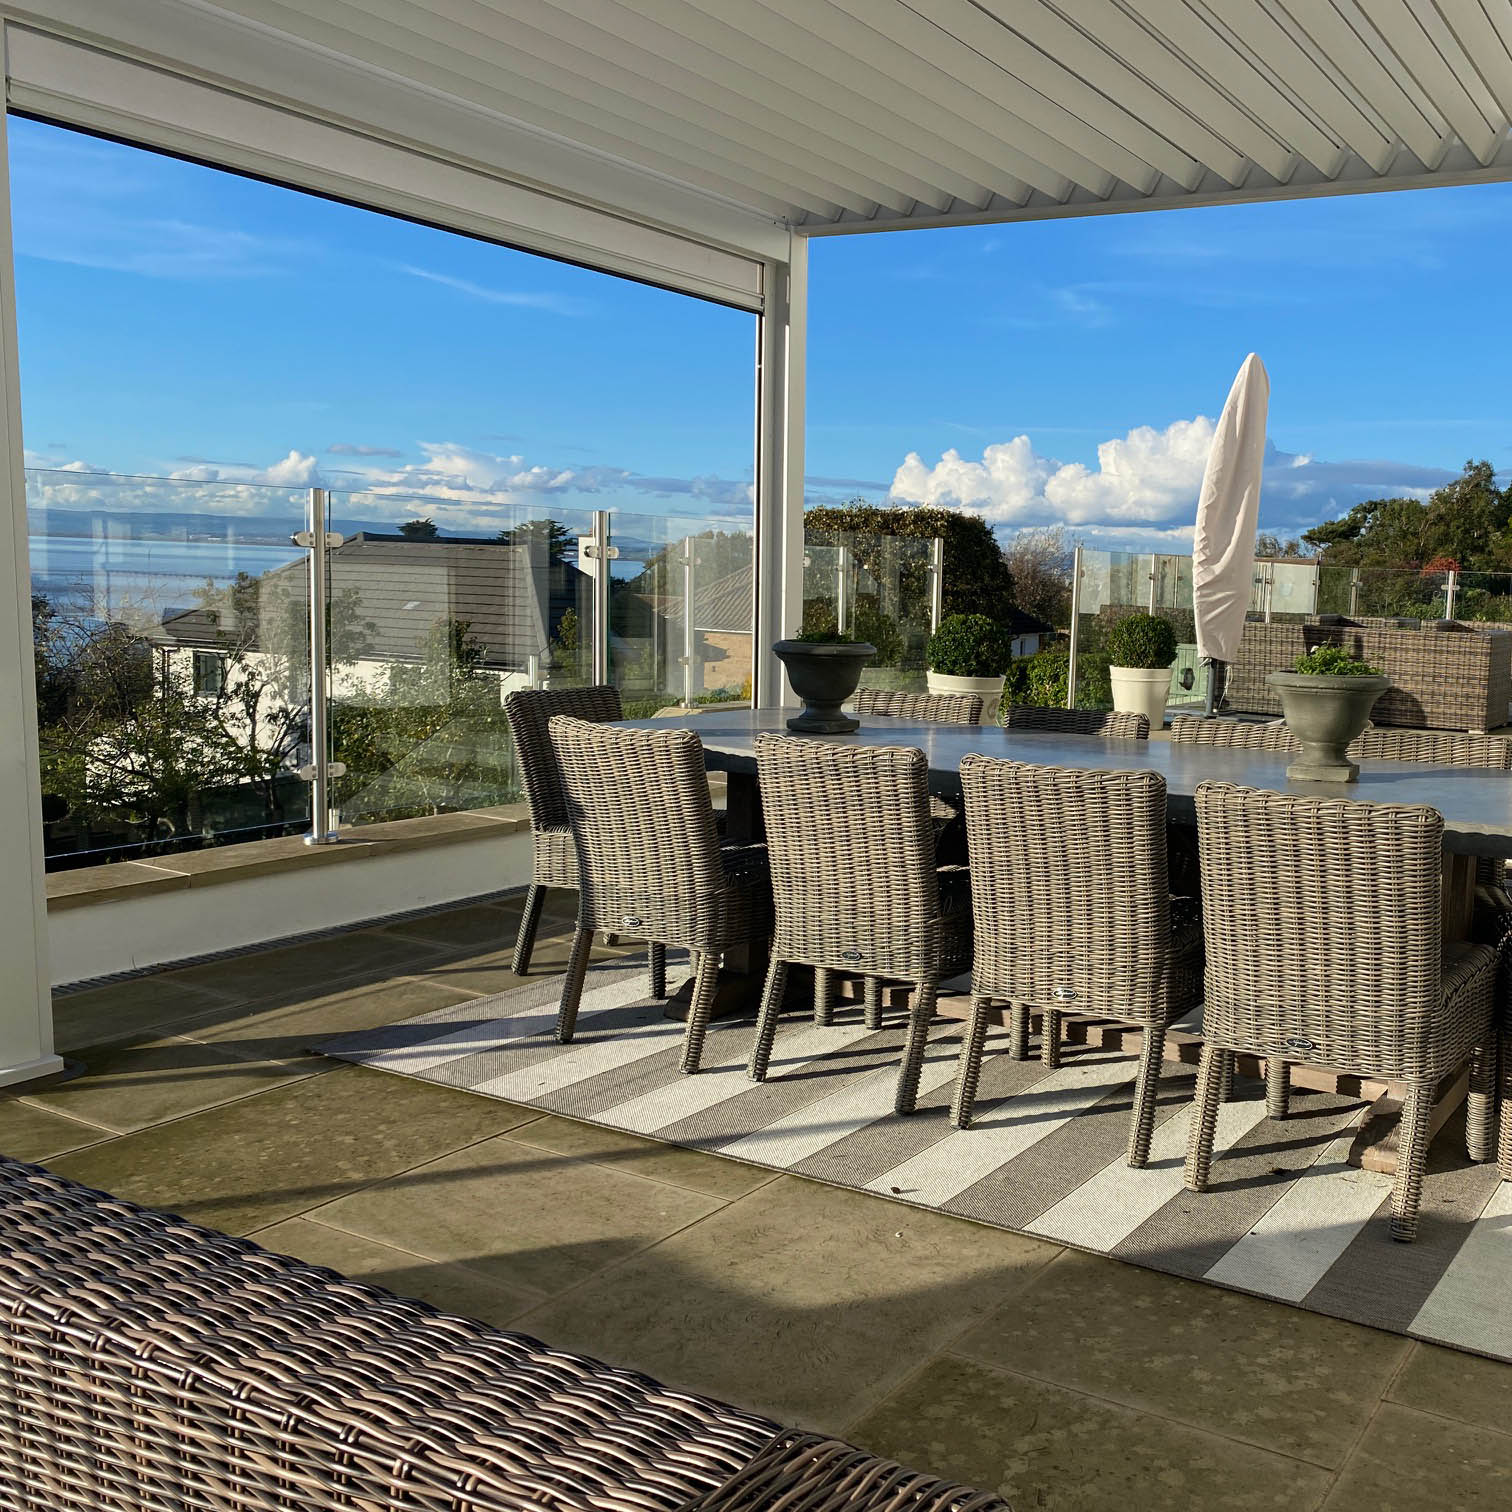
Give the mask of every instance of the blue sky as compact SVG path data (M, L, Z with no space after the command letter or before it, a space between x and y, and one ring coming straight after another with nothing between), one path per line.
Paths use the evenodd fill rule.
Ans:
M740 512L750 495L752 316L21 120L11 121L11 148L26 440L35 465L179 476L232 509L257 510L256 483L374 488L400 518L416 492L446 528L495 525L501 511L608 506L647 514ZM1003 528L1059 520L1100 544L1173 542L1189 524L1209 425L1245 352L1259 350L1272 378L1264 524L1302 526L1368 496L1431 489L1473 455L1512 468L1512 377L1503 358L1512 309L1504 249L1512 243L1512 185L819 240L812 247L808 460L813 498L926 499L981 509Z

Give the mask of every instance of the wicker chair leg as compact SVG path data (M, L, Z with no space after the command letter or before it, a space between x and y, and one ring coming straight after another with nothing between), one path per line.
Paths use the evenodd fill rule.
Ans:
M1218 1091L1218 1102L1225 1103L1232 1101L1236 1058L1232 1051L1221 1051Z
M984 998L973 998L967 1029L962 1041L952 1108L952 1120L958 1128L966 1129L971 1126L979 1079L988 1018L989 1002Z
M1291 1086L1290 1069L1287 1063L1277 1057L1267 1057L1265 1074L1267 1110L1268 1117L1279 1120L1288 1117Z
M1512 1035L1504 1033L1499 1035L1499 1094L1498 1169L1501 1180L1512 1181Z
M930 1023L935 1011L937 983L930 981L918 985L914 991L907 1039L900 1068L895 1099L895 1110L900 1116L914 1113Z
M657 999L663 999L667 996L666 987L666 945L653 942L649 946L648 956L649 966L649 988L650 996Z
M562 1044L570 1043L574 1034L579 1005L593 943L593 930L579 926L576 931L564 977L556 1026L556 1039Z
M776 1029L786 988L787 962L774 956L769 961L758 1018L756 1033L748 1063L748 1077L756 1082L764 1081L767 1075Z
M1466 1110L1466 1144L1468 1157L1474 1162L1485 1162L1496 1158L1497 1137L1495 1131L1497 1104L1498 1058L1494 1034L1487 1037L1487 1043L1478 1047L1472 1054Z
M1061 1064L1061 1014L1057 1011L1045 1009L1042 1015L1042 1059L1045 1066L1052 1069L1059 1068Z
M512 970L517 975L524 975L528 973L537 931L547 890L543 885L532 883L526 893L512 961Z
M1391 1239L1410 1244L1416 1239L1420 1201L1430 1139L1430 1126L1434 1089L1431 1084L1410 1087L1401 1117L1398 1145L1398 1165L1392 1194L1390 1229Z
M864 979L864 1019L865 1027L870 1030L879 1030L883 1028L882 1005L882 983L880 978L869 976Z
M686 1022L681 1070L685 1074L693 1074L699 1070L704 1042L716 995L720 958L716 951L698 953L692 998Z
M1008 1053L1010 1059L1017 1061L1027 1061L1029 1057L1029 1045L1031 1025L1031 1013L1028 1005L1015 1003L1009 1007L1009 1027L1010 1031Z
M1189 1130L1184 1179L1187 1189L1200 1192L1206 1190L1210 1179L1224 1062L1230 1057L1226 1052L1207 1042L1203 1047L1197 1075L1195 1097Z
M1165 1038L1165 1026L1146 1024L1134 1097L1134 1105L1127 1154L1127 1165L1143 1169L1148 1163L1163 1057Z
M830 1026L833 1022L834 1000L833 973L828 969L815 967L814 972L814 1023L819 1026Z

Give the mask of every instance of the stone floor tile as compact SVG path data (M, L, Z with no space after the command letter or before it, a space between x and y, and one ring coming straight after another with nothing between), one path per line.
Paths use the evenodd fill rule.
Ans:
M436 1261L303 1218L293 1218L249 1235L266 1249L334 1270L347 1277L428 1303L445 1311L501 1327L539 1300L539 1295L506 1287L465 1268Z
M1512 1364L1468 1355L1456 1350L1419 1342L1414 1345L1412 1355L1387 1394L1389 1400L1473 1425L1512 1434Z
M381 981L403 974L436 958L439 948L426 942L388 935L376 928L353 931L273 949L243 953L175 971L165 979L174 985L205 988L225 998L265 1002L282 993L285 1001L297 1001L299 993L323 994L332 990L330 984L343 979Z
M719 1200L498 1137L337 1200L312 1215L322 1222L436 1259L462 1264L503 1284L555 1295L717 1209Z
M224 1000L220 995L197 986L175 983L159 973L76 993L54 993L52 1006L55 1049L66 1057L81 1047L130 1038L198 1016Z
M1048 1384L958 1358L937 1358L848 1430L846 1438L874 1452L1005 1496L1018 1512L1313 1512L1328 1486L1328 1473L1320 1468Z
M675 1385L712 1393L784 1421L835 1431L874 1403L926 1357L1017 1290L1057 1252L1049 1244L845 1190L785 1176L524 1318L520 1326L550 1341L650 1373Z
M1388 1402L1384 1403L1323 1504L1323 1512L1448 1512L1500 1512L1512 1503L1512 1436L1455 1423Z
M112 1131L70 1118L17 1098L0 1101L0 1155L32 1163L46 1163L51 1157L112 1137Z
M1089 1254L1067 1251L1017 1298L963 1338L954 1348L985 1363L1047 1380L1336 1469L1352 1446L1410 1346L1398 1336Z
M359 1067L344 1067L133 1134L52 1162L59 1173L142 1204L157 1207L236 1234L260 1228L503 1131L536 1115L533 1110Z

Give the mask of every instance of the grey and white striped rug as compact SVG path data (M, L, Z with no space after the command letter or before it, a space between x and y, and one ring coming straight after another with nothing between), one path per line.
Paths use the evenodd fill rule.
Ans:
M1494 1165L1470 1165L1445 1137L1433 1157L1415 1246L1393 1244L1385 1228L1391 1178L1350 1167L1346 1157L1364 1105L1336 1095L1299 1093L1285 1122L1267 1119L1261 1084L1241 1078L1219 1118L1214 1186L1206 1195L1186 1192L1181 1180L1193 1077L1189 1067L1166 1067L1149 1167L1134 1172L1123 1161L1135 1061L1130 1055L1073 1047L1058 1071L1006 1058L1004 1033L990 1037L974 1128L957 1132L947 1117L960 1025L941 1020L932 1032L917 1115L899 1119L891 1111L903 1016L891 1011L883 1031L867 1031L854 1007L823 1029L796 1013L783 1018L767 1083L753 1085L744 1073L754 1025L746 1018L713 1024L698 1076L678 1073L682 1026L663 1017L664 1004L646 999L644 965L615 962L591 971L574 1044L562 1047L551 1037L560 981L548 977L500 996L469 1001L390 1026L348 1034L317 1047L327 1055L919 1205L1503 1360L1512 1354L1512 1183L1500 1185Z

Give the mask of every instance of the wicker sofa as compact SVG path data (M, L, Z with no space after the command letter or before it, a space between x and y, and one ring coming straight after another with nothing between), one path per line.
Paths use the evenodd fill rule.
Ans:
M1512 695L1512 634L1459 622L1415 622L1323 616L1285 623L1246 622L1238 659L1229 669L1225 698L1226 707L1237 712L1280 714L1282 704L1265 680L1269 672L1290 669L1298 657L1321 645L1337 645L1386 672L1394 685L1376 704L1371 718L1380 725L1480 732L1506 724Z
M0 1506L11 1512L137 1512L144 1508L260 1512L746 1512L773 1507L810 1512L1008 1512L1001 1499L908 1471L825 1436L784 1430L775 1423L477 1322L456 1318L227 1236L111 1198L19 1162L0 1158L0 1395Z

